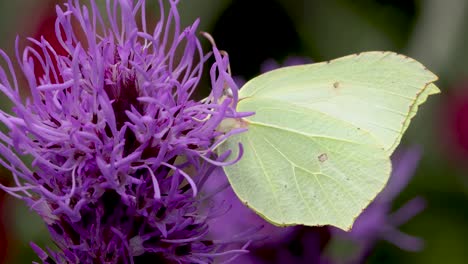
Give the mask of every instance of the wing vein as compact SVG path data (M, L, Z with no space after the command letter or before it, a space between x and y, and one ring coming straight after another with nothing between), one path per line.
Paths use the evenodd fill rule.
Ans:
M283 154L281 150L276 147L275 146L272 142L270 142L267 138L263 137L264 141L266 142L276 151L288 162L289 162L292 168L293 172L293 177L295 182L296 188L298 191L303 203L307 208L310 215L315 218L315 217L308 203L307 203L305 198L300 187L299 186L297 179L295 168L301 168L295 164L295 163L288 159L286 155Z
M276 203L277 203L279 208L281 208L278 198L276 194L276 191L270 177L267 172L264 165L253 144L252 143L251 139L247 136L246 137L248 142L253 151L253 152L261 167L267 181L270 186L274 198ZM282 209L280 209L281 218L284 220L285 219L284 214Z
M317 135L304 133L293 129L286 128L264 123L255 121L249 121L251 120L247 121L251 124L265 127L275 129L281 130L293 133L307 137L322 138L326 139L339 141L359 145L366 145L355 141L340 138L332 137L321 135Z

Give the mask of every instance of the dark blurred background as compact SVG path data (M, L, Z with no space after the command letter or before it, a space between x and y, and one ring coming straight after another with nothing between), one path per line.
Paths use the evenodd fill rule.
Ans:
M180 6L183 24L187 25L197 17L202 18L201 30L209 32L215 37L218 47L229 52L233 74L247 79L259 74L262 65L265 61L273 59L280 63L292 56L304 57L317 62L363 51L378 50L390 50L405 54L418 60L440 77L438 84L443 94L431 97L418 114L402 142L403 146L420 145L423 149L423 156L415 176L393 205L398 207L413 196L424 196L428 208L400 228L405 232L422 238L425 242L424 250L415 253L405 252L387 242L379 242L368 258L368 263L467 263L468 257L468 134L468 51L465 44L468 40L468 1L464 0L241 0L182 0ZM37 241L40 246L50 243L45 229L40 220L19 202L0 193L1 226L0 231L0 263L29 263L35 258L27 243L31 240ZM62 1L40 0L22 0L12 1L0 0L0 47L13 56L14 39L17 33L21 37L46 35L53 33L54 5ZM0 168L1 180L7 179L8 172ZM155 1L147 0L148 4L156 9ZM0 107L6 107L4 98L0 98ZM204 41L205 47L209 49L208 41Z

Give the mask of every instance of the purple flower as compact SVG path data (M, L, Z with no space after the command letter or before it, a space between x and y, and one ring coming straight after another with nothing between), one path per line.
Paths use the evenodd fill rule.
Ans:
M29 88L29 97L22 99L18 80L12 62L4 52L0 51L8 70L0 69L0 90L13 104L13 113L0 111L0 120L10 131L6 134L0 131L0 163L12 173L16 187L0 186L2 190L24 201L44 219L60 251L44 251L34 244L32 246L44 263L210 263L218 256L234 256L247 251L243 248L230 250L229 243L208 238L208 220L216 215L212 208L202 204L200 192L208 178L217 167L227 165L228 151L217 157L213 149L227 137L244 130L238 129L227 132L217 130L220 124L225 118L239 118L252 113L236 113L237 88L228 71L229 58L214 46L212 54L204 54L196 35L198 22L182 30L175 0L168 0L169 10L165 13L163 0L160 1L160 18L153 30L149 30L146 21L145 0L106 0L106 15L102 16L94 0L88 6L82 6L78 0L69 0L65 5L56 7L55 32L60 48L53 47L46 39L29 39L31 46L27 46L21 54L18 40L16 44L16 59ZM210 70L212 90L207 99L196 101L191 99L203 73L203 65L213 53L215 61ZM25 156L31 157L30 163L20 160ZM62 56L58 49L66 51Z

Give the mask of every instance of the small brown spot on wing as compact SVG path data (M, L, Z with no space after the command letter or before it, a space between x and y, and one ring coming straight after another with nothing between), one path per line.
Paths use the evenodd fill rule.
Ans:
M319 162L323 163L324 162L328 160L328 155L325 153L323 153L319 155L318 158Z
M338 81L333 83L333 87L336 89L340 87L340 83Z

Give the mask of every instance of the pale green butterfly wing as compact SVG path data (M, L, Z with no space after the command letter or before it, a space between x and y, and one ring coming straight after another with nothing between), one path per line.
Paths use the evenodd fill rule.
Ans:
M244 149L244 155L239 163L225 168L227 174L234 190L239 198L269 221L278 225L324 225L329 224L344 228L348 228L357 214L362 210L382 187L385 183L386 177L381 177L376 172L387 175L391 172L390 163L385 151L369 136L346 123L338 120L331 120L319 113L302 114L292 107L281 114L281 119L298 121L302 119L315 120L300 127L291 125L288 129L278 128L286 126L286 122L266 123L249 120L249 131L229 140L222 146L223 150L236 148L236 142L242 142ZM342 133L327 133L328 128Z
M282 103L298 105L304 105L311 110L321 112L335 118L349 122L356 126L370 132L391 153L394 149L394 145L400 140L410 118L410 109L424 102L429 94L439 91L434 85L428 86L438 78L418 62L410 58L390 52L366 52L358 55L351 55L328 62L283 68L264 74L247 83L240 91L240 97L252 100L263 98L278 100ZM244 102L240 102L238 109L242 111Z
M234 148L240 140L244 147L244 157L233 166L224 168L234 190L241 200L270 222L279 225L325 225L330 224L345 229L350 228L354 219L370 202L384 186L390 174L391 168L389 157L399 142L418 106L426 100L427 96L439 90L433 85L428 85L438 78L417 62L409 58L389 52L369 52L358 55L352 55L328 62L280 69L262 75L248 82L240 91L239 111L256 111L255 115L242 121L242 125L248 126L249 131L229 139L220 147L220 151Z

